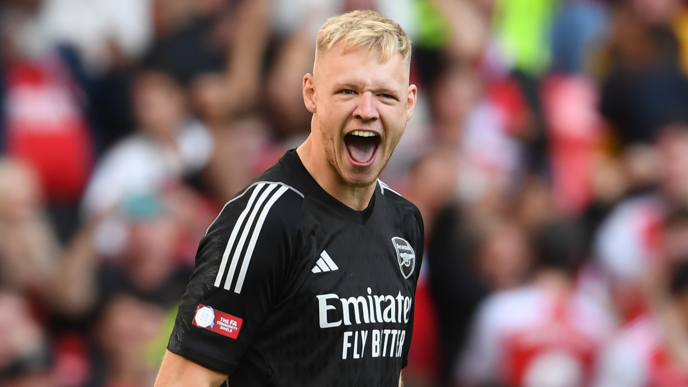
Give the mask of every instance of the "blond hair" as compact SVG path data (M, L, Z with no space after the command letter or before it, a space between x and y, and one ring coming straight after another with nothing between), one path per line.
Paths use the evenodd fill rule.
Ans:
M372 53L378 53L382 62L388 61L395 53L399 52L407 66L410 62L411 54L411 41L401 27L395 22L374 11L366 10L356 10L328 19L318 32L316 47L316 61L322 53L326 52L339 42L343 43L343 52L363 48Z

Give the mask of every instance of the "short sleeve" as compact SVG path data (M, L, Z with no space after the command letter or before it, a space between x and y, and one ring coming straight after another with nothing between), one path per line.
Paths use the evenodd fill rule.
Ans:
M255 336L261 329L272 306L280 294L291 259L298 244L299 215L302 196L283 184L262 182L251 186L225 206L200 242L196 257L196 263L180 307L167 349L201 365L225 374L231 374Z

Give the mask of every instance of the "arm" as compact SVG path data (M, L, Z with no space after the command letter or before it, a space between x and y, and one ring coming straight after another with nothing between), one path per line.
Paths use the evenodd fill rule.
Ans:
M226 205L201 241L196 258L196 265L185 294L179 307L175 324L168 346L168 350L207 368L230 375L242 361L248 361L243 356L261 330L279 293L290 263L291 254L299 225L294 219L299 217L301 197L280 184L260 182L253 185ZM233 319L233 329L219 329L220 318ZM275 211L273 204L281 208Z
M230 109L235 113L252 107L258 96L259 91L263 56L269 39L270 29L270 7L269 2L262 0L242 1L237 11L238 15L236 19L236 35L230 43L228 59L226 65L226 76L234 91L229 97Z
M452 34L448 49L451 57L472 61L478 59L486 46L490 36L490 17L473 1L462 0L458 1L454 0L431 0L437 7L448 19L452 28Z
M33 213L27 214L23 217L9 218L4 217L0 221L0 255L2 259L0 272L5 283L23 291L34 293L44 301L48 301L50 294L50 289L47 285L55 272L59 250L59 246L47 220L37 208Z
M688 333L686 333L684 321L677 305L669 292L666 284L670 282L670 279L666 272L658 268L652 268L647 271L642 280L642 289L648 301L651 314L654 318L663 334L663 343L665 344L674 360L681 364L684 368L688 368Z
M61 257L59 266L52 280L51 303L54 309L69 316L81 316L93 306L97 297L97 284L96 273L99 262L99 258L93 242L93 227L85 226L74 236Z
M193 386L206 387L215 387L219 386L227 379L227 375L219 373L199 365L183 357L167 351L155 382L155 387Z

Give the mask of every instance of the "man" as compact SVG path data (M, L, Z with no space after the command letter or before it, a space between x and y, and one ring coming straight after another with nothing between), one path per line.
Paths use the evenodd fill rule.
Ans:
M195 269L180 308L156 386L218 386L227 379L230 386L394 386L400 381L411 339L413 320L413 302L423 247L423 225L418 209L377 179L390 157L412 115L418 89L409 83L410 41L398 25L373 11L356 11L330 19L319 31L313 73L303 78L303 96L307 109L313 114L310 137L296 150L291 151L225 206L199 246Z
M686 346L682 345L688 336L688 261L685 256L668 266L669 281L653 281L648 300L651 306L650 310L638 316L620 330L606 346L600 358L593 386L598 387L622 386L627 387L640 387L651 386L676 387L688 385L688 367L686 363Z
M612 318L604 307L576 288L575 275L581 262L580 233L574 225L565 222L553 221L543 226L534 240L535 269L534 278L529 285L493 294L481 306L477 313L463 358L458 362L456 372L457 382L463 386L489 386L500 385L508 387L554 386L561 387L588 386L594 360L602 342L612 330Z

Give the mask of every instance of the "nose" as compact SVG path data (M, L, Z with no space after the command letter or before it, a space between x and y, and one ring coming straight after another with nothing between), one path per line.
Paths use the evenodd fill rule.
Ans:
M372 92L367 91L360 94L356 108L353 113L355 118L359 119L365 122L376 120L379 116L378 112L375 105L375 101Z

